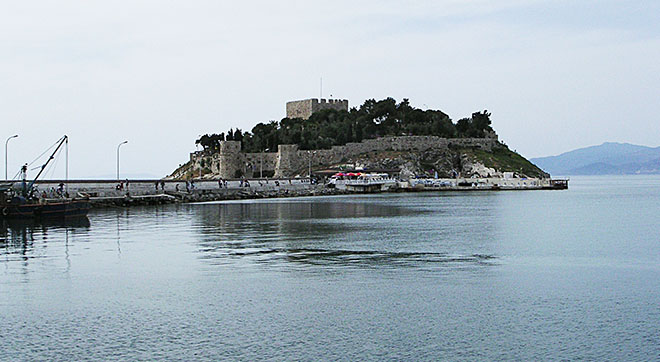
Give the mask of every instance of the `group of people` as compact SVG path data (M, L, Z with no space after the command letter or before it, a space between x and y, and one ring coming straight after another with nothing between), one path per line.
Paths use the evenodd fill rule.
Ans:
M125 181L121 181L120 183L116 185L116 190L121 191L123 191L125 187L128 192L129 185L129 181L127 178Z
M228 180L221 178L217 180L218 184L218 189L228 189ZM244 177L239 180L239 187L243 188L247 188L251 187L250 181ZM186 192L190 192L195 189L194 181L190 180L186 180ZM259 186L264 186L264 182L266 184L270 183L268 179L264 180L266 181L258 180ZM279 179L274 181L275 186L279 187L280 183ZM178 191L178 183L176 186L176 191ZM289 180L290 185L292 180ZM162 187L162 180L161 185ZM157 190L157 185L156 188Z
M186 180L186 191L189 193L195 189L195 185L193 181L191 180Z
M64 183L60 183L57 188L52 187L48 190L45 190L41 192L41 199L54 198L67 198L69 197L68 192L65 191L65 187ZM37 191L34 195L39 195Z
M192 180L186 180L185 184L186 190L186 192L190 193L190 192L194 190L196 186ZM178 192L179 192L179 183L176 183L175 186L175 191ZM162 189L164 190L164 183L165 182L161 181L161 186L163 187Z
M280 180L270 180L266 179L264 180L257 180L258 184L262 187L272 182L276 187L280 187ZM185 190L189 193L193 192L196 188L195 182L192 180L185 180ZM116 190L119 191L128 190L129 182L127 178L125 181L122 181L116 185ZM159 191L165 191L165 181L159 180L154 182L154 190ZM228 180L221 178L217 180L219 190L220 189L229 189ZM239 187L244 188L250 188L251 186L250 181L244 177L239 180ZM178 192L180 191L180 183L176 181L175 186L175 191ZM57 191L59 196L62 193L60 189L59 189ZM293 183L289 178L289 184ZM313 182L315 183L315 179Z

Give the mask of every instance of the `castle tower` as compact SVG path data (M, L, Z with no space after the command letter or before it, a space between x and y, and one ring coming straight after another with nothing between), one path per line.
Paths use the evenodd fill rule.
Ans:
M296 170L298 168L297 161L299 161L298 152L298 145L287 145L280 144L278 147L278 153L276 162L275 173L275 177L288 177L292 175Z
M309 99L286 102L286 108L287 118L298 118L307 119L315 112L326 109L331 109L348 111L349 107L348 100L332 99L314 99Z
M217 167L219 176L223 178L235 178L237 170L241 170L241 162L243 158L241 154L241 141L220 141L218 157L218 163Z

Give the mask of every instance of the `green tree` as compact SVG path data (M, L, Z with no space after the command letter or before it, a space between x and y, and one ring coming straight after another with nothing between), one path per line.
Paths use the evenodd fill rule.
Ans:
M422 110L411 106L407 98L398 103L391 97L378 101L369 98L361 106L352 108L349 112L328 109L315 112L308 120L283 118L280 122L272 121L257 124L250 132L244 132L239 129L230 129L226 134L202 136L195 142L203 146L205 150L216 150L221 140L231 140L242 141L243 150L247 152L261 152L266 149L276 151L278 144L297 144L304 150L329 147L384 136L413 135L432 135L449 138L456 137L483 137L492 130L490 116L487 111L473 113L470 118L463 118L454 124L447 114L438 110Z

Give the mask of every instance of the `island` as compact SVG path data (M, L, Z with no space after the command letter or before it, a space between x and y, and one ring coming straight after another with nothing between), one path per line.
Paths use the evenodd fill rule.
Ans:
M490 186L503 187L508 179L512 185L520 186L518 180L531 180L526 185L540 185L550 180L550 175L501 142L491 124L490 114L487 110L475 112L468 118L462 118L455 122L445 113L439 110L424 110L411 106L408 99L397 102L393 97L377 101L371 98L358 107L350 108L347 100L331 99L310 99L288 102L286 106L287 116L281 120L257 124L249 131L233 129L220 133L205 134L195 141L203 149L190 154L189 160L167 177L171 180L202 179L252 179L305 177L326 180L336 174L385 175L403 181L422 179L485 179Z
M557 190L568 188L568 179L551 179L550 175L500 141L491 124L491 114L486 110L476 112L455 122L441 110L424 110L411 106L407 99L398 102L391 97L381 100L367 100L359 107L350 108L347 100L306 99L286 103L286 117L281 120L256 124L250 132L232 128L226 132L205 134L195 141L203 150L190 153L188 160L169 175L161 179L89 180L40 180L35 183L40 194L64 186L66 193L85 198L93 206L118 205L124 206L169 203L284 197L333 195L355 193L433 191Z

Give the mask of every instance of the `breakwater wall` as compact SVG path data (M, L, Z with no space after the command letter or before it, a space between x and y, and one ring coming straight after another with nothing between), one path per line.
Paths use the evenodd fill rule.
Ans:
M192 202L226 200L309 196L343 194L344 190L331 189L322 184L316 184L310 183L309 179L285 179L271 180L261 179L244 182L240 180L192 180L192 184L184 181L164 180L127 180L119 181L103 180L72 180L66 181L66 191L70 197L89 197L92 203L96 205L120 205L124 206L178 202ZM57 189L64 180L44 180L36 183L36 195L51 198L57 197Z
M172 180L131 180L119 182L110 180L70 180L66 182L66 191L70 197L88 197L94 206L116 205L122 206L157 204L180 202L195 202L229 200L334 195L375 192L426 191L520 190L564 189L568 187L568 180L501 178L463 179L412 179L408 181L397 181L389 187L374 189L362 187L366 183L358 180L346 182L356 184L351 188L341 184L328 185L312 183L309 179L299 178L290 179L253 179L246 182L239 180L210 180L204 179L194 180L190 183ZM36 183L36 196L48 198L57 198L58 188L65 180L44 180Z
M238 180L227 180L220 185L218 180L192 179L192 187L189 183L187 190L186 181L170 180L145 180L125 180L121 181L107 180L51 180L37 181L35 185L39 193L45 192L49 194L56 191L60 183L66 183L67 190L71 196L81 193L92 196L105 197L113 197L129 195L139 196L144 195L193 191L197 192L215 190L240 190L249 189L262 190L285 189L294 190L308 188L310 184L309 179L249 180L247 185Z

